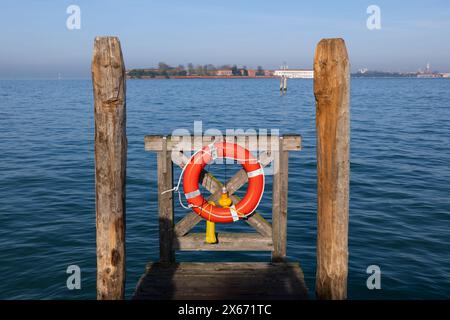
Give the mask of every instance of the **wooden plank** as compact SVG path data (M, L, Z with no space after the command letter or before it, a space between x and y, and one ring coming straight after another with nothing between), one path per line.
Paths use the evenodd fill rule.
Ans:
M189 251L273 251L273 245L271 237L264 237L256 233L218 233L217 238L218 242L215 244L211 244L205 243L205 233L194 233L192 234L188 234L182 237L174 237L173 243L173 247L178 250Z
M174 231L173 195L173 192L162 193L165 191L173 188L173 178L172 180L173 170L172 161L169 152L157 152L157 159L158 183L158 200L159 222L160 256L160 262L175 262L175 255L174 250L172 247L172 242Z
M253 214L244 219L243 220L252 227L260 234L267 237L272 237L272 227L270 223L261 215L257 212L254 212ZM230 199L232 200L234 204L238 203L241 199L241 198L235 195L230 195Z
M236 192L237 191L248 181L248 177L246 172L244 169L240 169L234 176L225 183L225 185L229 194L230 195ZM218 192L219 196L223 190L219 190Z
M347 295L348 251L348 222L349 200L349 146L350 142L349 111L350 69L348 56L345 43L342 39L324 39L319 42L316 50L314 64L314 90L316 101L317 159L318 212L317 217L317 259L316 294L319 299L345 299Z
M94 48L92 62L92 79L94 95L95 143L96 216L97 274L97 299L123 299L124 295L125 281L125 195L127 144L126 131L126 108L125 69L119 39L115 37L96 37L94 43Z
M167 172L167 161L166 157L169 156L170 156L167 152L167 138L165 137L163 137L163 142L162 140L163 145L162 152L160 154L165 158L162 161L162 166L161 164L162 170L162 172L165 173Z
M191 229L201 221L202 221L202 217L192 211L190 211L179 221L175 224L175 235L178 237L186 235Z
M278 255L280 259L286 259L287 249L287 224L288 190L288 175L289 157L289 153L284 150L280 150L280 205L279 228L279 248L280 250Z
M283 144L281 142L279 152L274 152L274 167L272 201L272 228L274 247L272 254L272 261L277 262L284 261L286 255L285 228L284 226L286 221L283 205L285 205L283 198L286 196L282 194L285 190L283 179L284 179L283 166L286 160L284 154Z
M254 262L232 263L228 262L220 263L190 263L186 262L168 265L156 263L149 263L144 274L139 281L133 299L148 299L157 300L164 299L187 300L198 300L202 299L215 300L290 300L307 299L307 288L304 281L304 275L298 263L276 263Z
M263 236L268 237L272 237L272 227L271 225L263 216L256 212L254 212L254 213L245 219L244 220L245 222L253 228L260 234ZM237 200L233 200L233 198L237 198L239 197L232 195L231 199L237 203L241 199Z
M263 151L270 151L273 149L278 149L278 140L279 136L273 135L274 136L269 135L261 138L255 135L239 135L234 137L234 141L253 152L258 150ZM204 147L217 139L223 139L223 137L210 136L206 135L201 137L202 139L199 143L195 143L194 138L200 138L200 136L180 136L167 136L167 150L171 151L172 150L189 151L196 150L199 146L200 143ZM147 135L144 139L146 151L162 151L163 145L163 140L164 136L160 135ZM297 151L301 150L301 135L290 134L288 135L283 135L284 150L289 151ZM233 136L230 137L226 136L227 141L233 140Z
M240 169L230 180L226 182L226 187L229 194L233 194L234 193L238 190L245 184L248 182L248 177L246 172L244 169ZM260 163L263 168L267 166L273 159L273 158L269 156L268 157L266 152L265 152L260 155L259 159ZM222 190L219 190L219 195L221 191Z

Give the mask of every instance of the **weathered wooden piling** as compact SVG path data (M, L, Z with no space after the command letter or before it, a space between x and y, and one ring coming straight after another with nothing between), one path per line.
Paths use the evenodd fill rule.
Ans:
M273 238L272 262L279 262L284 261L286 257L287 235L287 211L288 207L287 203L288 195L288 177L289 155L288 151L284 150L283 141L284 137L280 137L279 151L274 154L275 159L273 163L277 166L275 169L275 173L273 177L272 208L273 216L272 220Z
M163 192L173 188L173 167L172 163L171 152L167 150L167 139L165 136L162 140L162 151L157 154L158 187L158 204L159 218L160 240L160 262L165 263L170 263L175 261L175 253L172 242L174 233L174 216L173 212L174 208L173 201L173 192Z
M318 206L317 225L317 255L316 296L320 299L345 299L347 294L348 254L348 223L349 201L349 146L350 142L349 111L349 92L350 88L349 61L344 39L322 39L316 48L314 64L314 92L316 100L317 159Z
M125 69L119 40L115 37L96 37L94 44L94 49L92 61L92 77L94 96L95 133L95 181L96 185L97 269L97 299L123 299L124 295L125 273L125 191L127 140L126 135L126 102Z
M281 76L280 79L280 91L284 92L287 91L287 76Z

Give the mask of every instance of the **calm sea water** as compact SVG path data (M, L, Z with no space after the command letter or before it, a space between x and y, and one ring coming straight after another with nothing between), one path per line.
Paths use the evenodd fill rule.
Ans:
M450 79L352 79L351 112L351 188L349 244L350 248L348 294L354 299L450 298ZM0 299L95 299L95 226L92 89L90 81L0 81ZM203 129L214 128L280 128L282 133L300 133L303 137L303 150L290 156L288 228L288 257L301 262L312 298L314 289L316 228L315 109L311 80L289 80L289 92L284 96L279 95L277 79L254 80L136 80L127 82L127 130L129 143L127 177L127 296L130 297L146 263L158 259L156 171L155 155L144 151L143 138L145 134L167 134L178 128L193 130L193 120L203 120ZM236 261L268 261L269 255L262 253L179 253L176 258L182 261L197 260ZM66 288L66 268L73 263L81 267L82 289L70 291ZM366 286L366 267L376 264L382 269L381 290L368 290ZM266 217L270 210L270 190L262 202L260 210ZM225 179L223 168L217 167L214 172L219 178ZM228 228L245 229L240 223ZM177 207L177 219L185 212Z

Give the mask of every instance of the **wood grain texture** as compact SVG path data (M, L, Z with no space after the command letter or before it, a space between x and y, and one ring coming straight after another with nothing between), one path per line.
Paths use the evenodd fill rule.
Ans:
M217 233L217 244L211 244L205 243L205 233L191 233L193 234L188 234L182 237L174 237L173 244L174 248L178 250L189 251L273 251L272 237L264 237L256 233Z
M164 191L169 190L173 188L173 167L171 158L169 152L162 151L157 153L157 163L158 185L158 205L159 219L160 261L164 263L175 262L175 254L172 245L172 240L174 232L174 213L173 192L167 192L163 194Z
M272 237L272 227L270 223L260 214L256 212L254 212L251 216L247 217L244 221L260 234L263 236L268 237ZM237 198L239 198L233 195L233 196L230 198L236 203L241 200ZM235 198L237 200L233 200Z
M279 257L285 261L287 253L287 228L288 216L287 218L288 210L288 183L289 161L289 153L283 149L280 153L280 168L281 184L280 207L279 227L280 229L279 233L280 251Z
M194 227L201 221L204 219L199 215L192 211L190 211L179 221L175 224L175 235L178 236L183 236L185 235Z
M347 294L348 254L348 222L349 200L349 145L350 141L349 114L349 93L350 89L349 60L345 44L342 39L323 39L318 45L315 52L314 69L314 92L316 100L317 159L318 208L317 221L318 228L317 241L317 259L316 294L319 299L345 299Z
M92 62L92 76L94 99L95 136L95 171L96 195L97 289L97 299L123 299L125 279L125 189L127 142L126 133L126 103L125 70L119 39L114 37L97 37L95 41Z
M167 265L156 263L149 263L137 286L133 299L142 299L159 300L163 299L184 300L291 300L307 299L307 288L304 281L304 275L298 263L276 263L252 262L232 263L228 262L214 263L183 263Z
M217 136L207 136L209 135L202 136L200 141L195 141L195 139L201 137L187 136L179 136L175 135L173 136L167 136L167 150L181 150L188 151L197 150L200 145L205 146L216 140ZM271 136L270 135L262 139L257 136L247 135L242 136L235 136L235 142L252 152L257 150L266 151L271 151L273 146L274 149L278 149L278 141L279 136L275 135ZM162 151L163 145L163 135L147 135L144 139L146 151ZM284 135L284 150L289 151L297 151L301 150L301 136L297 134L288 134Z
M272 262L279 262L284 261L286 257L287 235L287 206L288 184L288 161L289 153L283 149L283 143L281 142L279 152L274 154L274 161L275 173L273 177L273 192L272 230L274 246L274 250L272 254ZM283 136L279 138L283 141Z

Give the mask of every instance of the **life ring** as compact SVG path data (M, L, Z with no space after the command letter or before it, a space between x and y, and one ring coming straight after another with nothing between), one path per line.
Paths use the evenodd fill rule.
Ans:
M230 223L246 217L253 213L259 204L264 191L264 171L261 165L253 155L246 149L234 143L224 142L216 142L203 148L192 156L184 169L183 186L185 196L192 210L205 219L217 223ZM199 190L199 181L201 173L205 166L217 158L230 158L235 160L240 163L247 174L248 178L248 185L247 192L243 198L237 203L227 208L219 207L207 202Z

